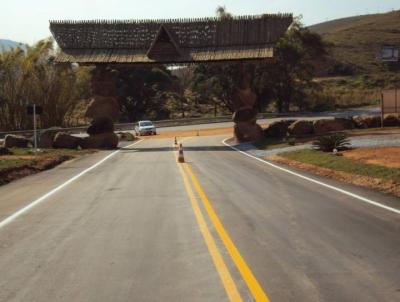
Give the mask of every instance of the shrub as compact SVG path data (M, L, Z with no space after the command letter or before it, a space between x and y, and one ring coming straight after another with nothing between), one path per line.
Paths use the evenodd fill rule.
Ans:
M339 62L338 62L333 65L334 66L329 67L327 73L331 76L346 76L353 75L355 72L354 68L351 64Z
M335 149L339 151L342 150L346 149L350 146L350 142L346 134L344 133L338 132L336 133L329 134L327 135L321 136L313 142L313 147L316 149L326 152L331 152Z
M9 149L4 147L0 147L0 156L4 155L8 155L12 154L12 153Z
M294 137L289 137L287 141L290 146L292 146L296 145L296 138Z

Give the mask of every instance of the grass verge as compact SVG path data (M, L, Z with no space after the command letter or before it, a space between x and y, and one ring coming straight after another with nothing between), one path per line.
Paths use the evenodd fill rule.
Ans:
M279 156L292 160L325 168L360 175L394 181L395 183L400 184L400 169L396 168L391 168L378 165L365 163L351 159L345 158L340 156L336 156L332 154L314 150L301 150L299 151L289 152L280 154Z
M314 150L301 150L297 151L283 153L276 156L268 157L267 159L299 169L307 171L315 174L349 183L360 186L379 190L400 197L400 169L374 164L365 163L359 160L336 156L332 154Z
M265 138L263 141L254 143L255 147L262 150L272 150L272 149L288 147L295 145L299 145L308 143L312 143L319 136L315 135L309 135L301 137L277 138ZM379 128L357 129L352 129L341 131L351 137L375 136L396 135L400 134L400 131L399 127L387 127L383 128ZM289 144L290 141L293 144Z

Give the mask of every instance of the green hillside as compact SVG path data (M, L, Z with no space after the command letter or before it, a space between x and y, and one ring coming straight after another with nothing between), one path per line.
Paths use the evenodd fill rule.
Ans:
M400 11L394 11L389 13L359 16L335 20L315 25L309 28L313 31L319 33L323 36L324 40L331 43L331 56L329 63L332 71L334 63L339 71L335 73L340 75L340 70L348 68L352 69L355 74L375 73L385 71L389 68L387 65L381 63L377 58L382 46L386 44L393 45L400 45ZM324 70L328 70L325 65Z

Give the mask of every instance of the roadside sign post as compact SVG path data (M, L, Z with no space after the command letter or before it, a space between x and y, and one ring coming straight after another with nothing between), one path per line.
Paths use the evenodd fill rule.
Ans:
M34 150L36 156L37 150L37 133L36 116L36 104L33 104L33 116L34 132Z
M36 115L40 115L42 112L42 107L35 104L31 105L30 104L27 108L27 114L29 115L33 115L33 119L34 135L34 150L35 156L37 153L37 122Z

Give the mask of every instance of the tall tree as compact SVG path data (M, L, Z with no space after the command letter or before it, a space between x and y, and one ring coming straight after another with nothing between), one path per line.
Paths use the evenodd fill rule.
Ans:
M203 104L210 104L217 106L224 107L233 112L232 101L235 87L240 75L240 63L211 63L209 64L201 64L196 66L193 79L192 89L198 93Z
M169 111L166 105L168 99L172 96L176 89L174 78L164 66L160 66L152 68L140 67L126 68L122 68L115 70L119 95L118 99L120 104L122 114L130 121L135 121L144 118L150 118L157 119L169 117Z
M289 111L291 104L295 104L300 108L304 107L305 89L311 86L314 73L314 63L316 59L326 55L325 45L321 37L317 34L311 32L301 24L297 18L286 34L278 42L275 47L273 62L267 62L256 65L254 80L255 87L258 95L260 104L265 106L270 100L275 100L278 112Z
M74 106L75 102L82 94L87 95L89 90L88 77L84 76L87 72L83 69L74 68L72 65L67 65L59 66L54 63L53 39L48 39L40 41L32 47L28 47L26 51L19 49L14 49L0 54L0 128L7 130L14 130L30 128L32 121L26 117L26 105L34 103L43 106L43 114L40 118L41 127L60 126L65 125L65 114ZM78 92L75 88L79 87Z
M221 105L223 105L232 110L232 105L231 103L236 83L240 74L240 68L244 68L249 72L253 74L253 84L258 97L258 103L259 109L263 109L272 102L276 102L276 107L279 112L289 111L290 105L294 104L301 108L305 106L305 90L312 85L312 80L314 73L314 60L326 54L325 45L321 38L318 34L311 32L303 26L297 19L292 25L286 34L277 43L274 50L274 58L269 61L250 63L230 63L208 64L199 65L195 68L192 88L200 94L205 102L211 102L216 101Z

